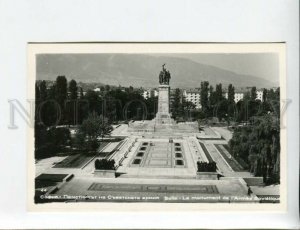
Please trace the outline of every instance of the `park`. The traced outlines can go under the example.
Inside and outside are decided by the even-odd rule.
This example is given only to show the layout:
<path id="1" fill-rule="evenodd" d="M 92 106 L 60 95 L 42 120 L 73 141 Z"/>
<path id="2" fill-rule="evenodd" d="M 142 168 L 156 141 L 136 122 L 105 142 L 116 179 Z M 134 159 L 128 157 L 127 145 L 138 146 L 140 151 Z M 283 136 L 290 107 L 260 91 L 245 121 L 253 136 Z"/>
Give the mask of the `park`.
<path id="1" fill-rule="evenodd" d="M 36 144 L 36 160 L 35 199 L 36 203 L 59 202 L 162 202 L 231 203 L 239 202 L 256 203 L 263 202 L 261 198 L 267 196 L 279 197 L 279 181 L 272 182 L 274 167 L 269 164 L 260 166 L 260 161 L 253 155 L 245 160 L 233 151 L 240 152 L 238 139 L 244 135 L 243 127 L 233 130 L 229 125 L 230 121 L 218 125 L 206 124 L 201 124 L 197 121 L 188 119 L 178 121 L 172 114 L 170 102 L 170 85 L 171 75 L 164 64 L 159 74 L 157 104 L 151 117 L 141 115 L 138 119 L 125 122 L 111 122 L 108 107 L 108 114 L 97 115 L 94 110 L 86 119 L 82 119 L 80 126 L 62 125 L 53 127 L 46 130 L 38 130 L 39 124 L 36 125 Z M 49 139 L 58 137 L 54 144 L 49 142 L 47 147 L 37 145 L 44 140 L 42 135 L 46 135 Z M 51 150 L 56 149 L 59 153 L 61 145 L 69 150 L 61 154 L 52 155 Z M 77 93 L 72 93 L 72 89 L 76 88 L 76 84 L 71 81 L 69 88 L 73 99 L 77 98 Z M 72 106 L 67 109 L 66 118 L 74 118 L 70 114 L 74 108 Z M 268 148 L 263 144 L 263 149 L 269 158 L 269 151 L 276 151 Z M 38 88 L 39 96 L 45 91 L 45 85 Z M 46 198 L 60 196 L 64 199 L 44 199 Z M 256 160 L 255 167 L 246 161 Z M 46 112 L 39 117 L 45 117 L 50 114 Z M 255 146 L 247 152 L 255 151 Z M 259 121 L 253 120 L 251 125 Z M 248 128 L 248 135 L 252 135 Z M 74 200 L 75 195 L 80 198 Z M 61 77 L 58 81 L 64 81 Z M 88 197 L 100 197 L 93 199 Z M 66 194 L 73 199 L 67 198 Z M 269 169 L 263 171 L 265 167 Z"/>

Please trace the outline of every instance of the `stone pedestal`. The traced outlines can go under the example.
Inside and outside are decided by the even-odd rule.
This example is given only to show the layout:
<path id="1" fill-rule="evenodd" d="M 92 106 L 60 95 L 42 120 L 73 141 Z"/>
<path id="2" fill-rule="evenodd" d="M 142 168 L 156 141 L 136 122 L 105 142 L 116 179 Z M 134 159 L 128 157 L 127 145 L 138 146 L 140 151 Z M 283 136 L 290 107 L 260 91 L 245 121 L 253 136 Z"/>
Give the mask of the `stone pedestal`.
<path id="1" fill-rule="evenodd" d="M 170 94 L 170 86 L 168 85 L 160 85 L 158 91 L 158 113 L 165 114 L 169 114 L 170 110 L 169 112 Z"/>
<path id="2" fill-rule="evenodd" d="M 203 180 L 218 180 L 218 173 L 216 172 L 197 172 L 196 175 L 196 179 Z"/>
<path id="3" fill-rule="evenodd" d="M 158 111 L 156 115 L 155 122 L 155 123 L 160 125 L 164 124 L 165 125 L 169 125 L 174 124 L 174 122 L 170 114 L 170 86 L 168 85 L 160 85 L 158 89 Z"/>
<path id="4" fill-rule="evenodd" d="M 115 172 L 117 171 L 113 170 L 96 170 L 95 168 L 94 172 L 94 176 L 96 177 L 111 178 L 115 178 Z"/>

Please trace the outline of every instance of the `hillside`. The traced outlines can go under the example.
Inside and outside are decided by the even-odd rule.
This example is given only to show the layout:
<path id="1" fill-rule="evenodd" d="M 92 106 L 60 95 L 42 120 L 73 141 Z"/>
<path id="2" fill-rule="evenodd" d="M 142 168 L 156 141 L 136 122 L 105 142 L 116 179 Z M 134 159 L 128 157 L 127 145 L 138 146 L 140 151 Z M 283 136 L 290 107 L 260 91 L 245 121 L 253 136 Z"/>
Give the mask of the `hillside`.
<path id="1" fill-rule="evenodd" d="M 39 55 L 37 59 L 37 80 L 54 80 L 59 75 L 64 75 L 69 79 L 73 79 L 84 82 L 98 82 L 104 84 L 128 86 L 141 87 L 156 87 L 158 84 L 158 75 L 161 69 L 161 64 L 166 63 L 166 68 L 171 72 L 171 87 L 190 88 L 199 87 L 201 81 L 207 80 L 213 85 L 221 82 L 225 87 L 230 83 L 237 87 L 251 86 L 264 87 L 273 87 L 275 84 L 259 77 L 239 74 L 213 66 L 203 64 L 184 58 L 179 58 L 162 56 L 137 54 L 55 54 L 51 55 Z"/>

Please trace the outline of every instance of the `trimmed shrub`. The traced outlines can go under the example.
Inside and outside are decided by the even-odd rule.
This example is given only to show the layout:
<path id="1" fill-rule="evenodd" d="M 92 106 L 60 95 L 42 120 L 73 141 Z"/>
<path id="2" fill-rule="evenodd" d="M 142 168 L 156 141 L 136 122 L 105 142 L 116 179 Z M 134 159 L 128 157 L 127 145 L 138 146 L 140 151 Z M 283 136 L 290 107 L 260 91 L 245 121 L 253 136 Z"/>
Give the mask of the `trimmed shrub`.
<path id="1" fill-rule="evenodd" d="M 198 172 L 216 172 L 217 169 L 216 162 L 199 162 L 198 160 L 197 164 Z"/>
<path id="2" fill-rule="evenodd" d="M 98 170 L 115 170 L 115 162 L 114 160 L 100 159 L 102 160 L 98 159 L 95 162 L 95 169 Z"/>

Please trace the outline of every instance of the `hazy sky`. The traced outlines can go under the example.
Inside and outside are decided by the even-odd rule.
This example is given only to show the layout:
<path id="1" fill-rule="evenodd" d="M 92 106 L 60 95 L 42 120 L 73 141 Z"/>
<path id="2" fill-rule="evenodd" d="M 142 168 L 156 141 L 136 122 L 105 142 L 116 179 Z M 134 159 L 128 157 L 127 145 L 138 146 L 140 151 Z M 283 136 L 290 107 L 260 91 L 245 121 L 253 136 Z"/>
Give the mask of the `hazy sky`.
<path id="1" fill-rule="evenodd" d="M 279 62 L 277 53 L 245 53 L 239 54 L 231 53 L 229 54 L 157 54 L 157 56 L 161 56 L 182 57 L 187 58 L 199 63 L 206 64 L 214 66 L 241 74 L 251 75 L 259 77 L 268 80 L 272 82 L 279 82 Z"/>

